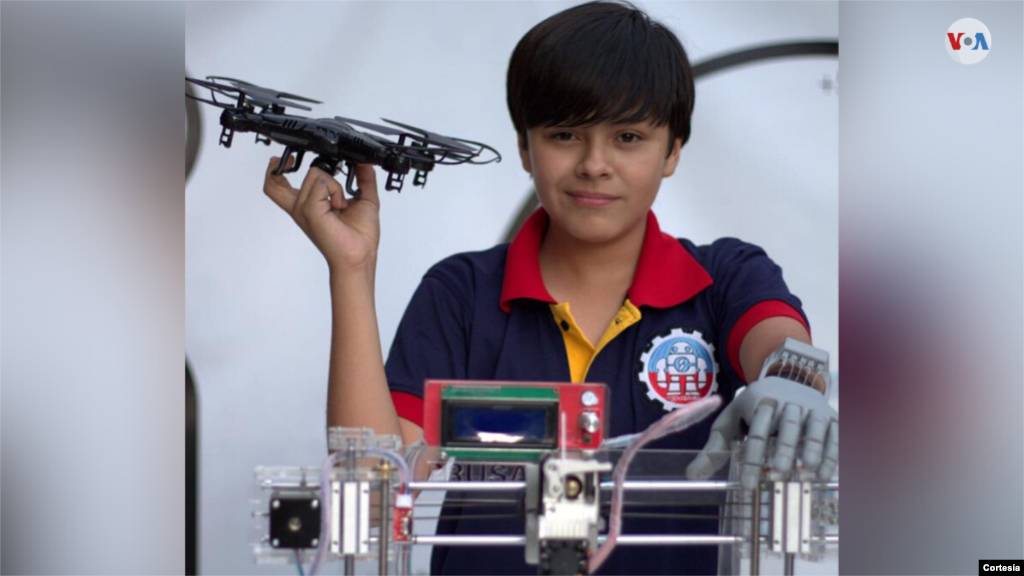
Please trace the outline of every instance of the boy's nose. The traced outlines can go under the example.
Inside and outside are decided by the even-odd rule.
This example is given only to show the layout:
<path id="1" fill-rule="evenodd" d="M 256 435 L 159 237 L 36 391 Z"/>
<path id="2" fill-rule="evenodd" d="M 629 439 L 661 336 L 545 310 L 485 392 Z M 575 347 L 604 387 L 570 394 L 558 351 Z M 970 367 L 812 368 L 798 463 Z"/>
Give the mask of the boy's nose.
<path id="1" fill-rule="evenodd" d="M 584 155 L 580 160 L 577 166 L 577 176 L 584 179 L 598 179 L 610 175 L 611 171 L 611 167 L 607 160 L 606 154 L 601 145 L 594 143 L 586 147 Z"/>

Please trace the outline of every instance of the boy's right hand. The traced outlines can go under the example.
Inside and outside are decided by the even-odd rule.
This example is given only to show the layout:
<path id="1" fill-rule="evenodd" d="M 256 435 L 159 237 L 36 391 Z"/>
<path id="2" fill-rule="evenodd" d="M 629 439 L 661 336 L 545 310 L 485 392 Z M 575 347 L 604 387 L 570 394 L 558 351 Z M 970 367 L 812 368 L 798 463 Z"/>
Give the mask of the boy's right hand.
<path id="1" fill-rule="evenodd" d="M 273 156 L 266 169 L 264 192 L 279 206 L 288 213 L 322 253 L 332 271 L 345 270 L 371 269 L 375 263 L 380 234 L 379 219 L 379 202 L 373 165 L 358 164 L 356 176 L 361 195 L 358 199 L 346 199 L 341 184 L 331 175 L 316 167 L 311 167 L 299 190 L 293 187 L 284 175 L 272 175 L 282 159 Z M 290 155 L 284 168 L 290 168 L 294 163 L 294 158 Z"/>

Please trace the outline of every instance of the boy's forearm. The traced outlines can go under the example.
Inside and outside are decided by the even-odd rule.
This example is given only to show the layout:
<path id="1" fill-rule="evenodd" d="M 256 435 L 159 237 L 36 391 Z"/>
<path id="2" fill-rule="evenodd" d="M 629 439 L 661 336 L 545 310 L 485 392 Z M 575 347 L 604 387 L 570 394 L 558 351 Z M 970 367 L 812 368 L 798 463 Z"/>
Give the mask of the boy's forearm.
<path id="1" fill-rule="evenodd" d="M 332 333 L 327 410 L 327 426 L 369 427 L 379 434 L 402 434 L 387 384 L 375 308 L 373 269 L 362 273 L 332 273 L 330 282 L 332 298 Z"/>

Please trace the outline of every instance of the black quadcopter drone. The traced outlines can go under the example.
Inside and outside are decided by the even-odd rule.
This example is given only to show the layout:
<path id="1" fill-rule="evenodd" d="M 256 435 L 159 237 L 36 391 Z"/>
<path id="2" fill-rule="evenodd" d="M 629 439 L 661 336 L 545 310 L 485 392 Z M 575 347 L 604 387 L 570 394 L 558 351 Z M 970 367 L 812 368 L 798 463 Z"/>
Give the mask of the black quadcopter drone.
<path id="1" fill-rule="evenodd" d="M 343 162 L 346 169 L 346 192 L 356 198 L 361 193 L 354 185 L 356 163 L 371 163 L 380 166 L 389 173 L 385 189 L 401 192 L 405 175 L 411 170 L 415 170 L 413 185 L 423 187 L 428 173 L 435 165 L 484 164 L 501 160 L 500 154 L 488 145 L 458 138 L 443 136 L 411 126 L 384 119 L 388 123 L 404 130 L 341 117 L 314 119 L 286 113 L 286 107 L 310 111 L 309 107 L 298 102 L 317 103 L 321 102 L 286 92 L 265 88 L 240 80 L 223 77 L 208 76 L 205 81 L 186 77 L 187 81 L 210 90 L 211 100 L 185 94 L 190 98 L 222 108 L 220 145 L 231 147 L 234 132 L 256 132 L 256 142 L 268 145 L 273 141 L 285 146 L 281 164 L 272 174 L 283 175 L 286 160 L 293 153 L 297 154 L 295 163 L 287 173 L 298 172 L 307 150 L 318 155 L 312 164 L 334 176 Z M 229 104 L 217 100 L 216 94 L 237 99 Z M 478 159 L 486 150 L 494 156 L 484 161 Z M 378 135 L 357 130 L 354 126 L 372 130 Z M 378 134 L 398 137 L 396 142 Z"/>

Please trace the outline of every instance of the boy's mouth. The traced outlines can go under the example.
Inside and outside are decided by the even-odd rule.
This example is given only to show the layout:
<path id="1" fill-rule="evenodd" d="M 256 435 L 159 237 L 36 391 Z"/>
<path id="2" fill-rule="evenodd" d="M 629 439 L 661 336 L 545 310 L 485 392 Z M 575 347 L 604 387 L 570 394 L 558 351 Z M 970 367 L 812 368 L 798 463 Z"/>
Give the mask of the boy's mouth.
<path id="1" fill-rule="evenodd" d="M 571 196 L 576 204 L 585 207 L 604 207 L 618 198 L 615 196 L 594 191 L 578 190 L 567 192 Z"/>

